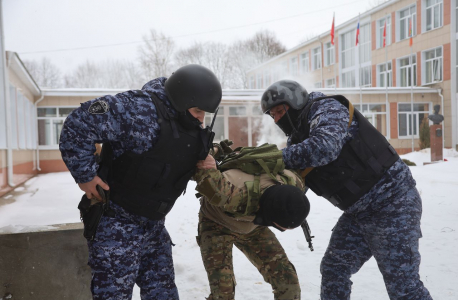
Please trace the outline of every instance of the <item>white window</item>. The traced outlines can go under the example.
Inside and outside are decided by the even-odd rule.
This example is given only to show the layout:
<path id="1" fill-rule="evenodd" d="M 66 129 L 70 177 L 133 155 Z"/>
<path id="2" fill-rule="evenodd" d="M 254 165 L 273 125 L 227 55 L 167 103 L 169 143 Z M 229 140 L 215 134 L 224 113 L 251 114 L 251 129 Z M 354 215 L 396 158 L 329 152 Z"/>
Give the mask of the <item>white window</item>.
<path id="1" fill-rule="evenodd" d="M 354 104 L 354 107 L 363 114 L 368 121 L 381 133 L 385 136 L 387 136 L 387 121 L 386 104 L 362 104 L 362 108 L 360 104 Z"/>
<path id="2" fill-rule="evenodd" d="M 17 103 L 16 97 L 17 99 L 16 93 L 16 89 L 14 86 L 10 85 L 10 106 L 11 124 L 12 140 L 11 138 L 12 144 L 11 148 L 16 149 L 18 149 L 18 136 L 17 115 Z"/>
<path id="3" fill-rule="evenodd" d="M 370 62 L 371 58 L 371 32 L 370 23 L 369 23 L 360 27 L 360 41 L 359 55 L 360 63 Z"/>
<path id="4" fill-rule="evenodd" d="M 36 144 L 34 143 L 35 131 L 34 132 L 35 126 L 32 124 L 35 124 L 34 117 L 34 107 L 32 103 L 26 99 L 25 104 L 25 117 L 26 125 L 25 123 L 26 129 L 26 148 L 30 149 L 34 148 Z"/>
<path id="5" fill-rule="evenodd" d="M 257 74 L 256 75 L 256 87 L 257 89 L 261 89 L 263 87 L 262 84 L 262 75 L 263 74 L 259 73 Z"/>
<path id="6" fill-rule="evenodd" d="M 325 44 L 325 58 L 324 62 L 325 66 L 333 65 L 335 62 L 335 49 L 334 45 L 331 44 L 331 42 L 329 42 Z"/>
<path id="7" fill-rule="evenodd" d="M 343 73 L 342 74 L 342 86 L 343 88 L 350 87 L 355 87 L 355 71 L 353 70 L 354 71 L 350 71 Z"/>
<path id="8" fill-rule="evenodd" d="M 425 51 L 422 53 L 423 59 L 424 74 L 422 74 L 423 78 L 425 84 L 428 84 L 437 82 L 442 81 L 442 67 L 443 63 L 442 58 L 442 47 L 437 48 Z"/>
<path id="9" fill-rule="evenodd" d="M 341 86 L 345 88 L 346 87 L 355 87 L 355 74 L 356 70 L 355 65 L 355 30 L 352 30 L 342 35 L 341 36 L 341 65 L 342 79 Z"/>
<path id="10" fill-rule="evenodd" d="M 272 73 L 273 82 L 275 82 L 279 80 L 280 80 L 280 69 L 278 65 L 277 65 L 273 67 L 273 75 Z"/>
<path id="11" fill-rule="evenodd" d="M 303 53 L 300 56 L 300 62 L 301 70 L 301 74 L 305 74 L 305 73 L 309 72 L 309 53 L 308 51 Z"/>
<path id="12" fill-rule="evenodd" d="M 263 78 L 264 80 L 264 87 L 266 88 L 271 84 L 270 77 L 270 70 L 266 70 L 265 69 Z"/>
<path id="13" fill-rule="evenodd" d="M 255 81 L 254 76 L 250 76 L 249 79 L 249 87 L 250 89 L 254 89 L 255 87 Z"/>
<path id="14" fill-rule="evenodd" d="M 330 78 L 332 79 L 327 79 L 325 82 L 325 87 L 328 88 L 335 88 L 336 86 L 335 82 L 335 78 Z"/>
<path id="15" fill-rule="evenodd" d="M 386 22 L 386 37 L 385 41 L 386 45 L 387 46 L 391 44 L 391 16 L 387 16 L 377 21 L 376 46 L 378 48 L 382 48 L 383 46 L 383 35 L 385 27 L 385 20 Z"/>
<path id="16" fill-rule="evenodd" d="M 406 57 L 398 59 L 398 64 L 397 62 L 398 68 L 398 76 L 397 85 L 401 87 L 408 87 L 412 85 L 412 81 L 411 80 L 413 75 L 413 85 L 416 86 L 417 84 L 417 78 L 416 80 L 417 75 L 416 60 L 416 56 L 412 54 L 411 58 L 412 62 L 411 62 L 409 57 Z M 411 66 L 413 66 L 413 71 L 411 67 Z"/>
<path id="17" fill-rule="evenodd" d="M 377 65 L 377 86 L 380 87 L 391 87 L 392 85 L 392 66 L 391 62 L 381 64 Z"/>
<path id="18" fill-rule="evenodd" d="M 57 147 L 59 142 L 60 135 L 62 128 L 64 122 L 69 113 L 77 107 L 37 107 L 38 125 L 38 131 L 39 145 L 43 147 L 40 148 L 50 148 L 52 149 Z"/>
<path id="19" fill-rule="evenodd" d="M 314 84 L 314 88 L 321 88 L 322 87 L 322 83 L 321 82 L 317 82 Z"/>
<path id="20" fill-rule="evenodd" d="M 318 47 L 312 50 L 312 70 L 322 69 L 321 68 L 321 49 L 322 48 Z"/>
<path id="21" fill-rule="evenodd" d="M 294 57 L 290 59 L 290 65 L 291 69 L 290 67 L 291 75 L 293 76 L 297 76 L 298 74 L 298 61 L 297 57 Z"/>
<path id="22" fill-rule="evenodd" d="M 412 28 L 412 36 L 416 36 L 416 5 L 413 5 L 409 7 L 402 10 L 398 12 L 398 20 L 399 18 L 398 25 L 399 30 L 398 33 L 398 41 L 406 39 L 410 37 L 409 32 L 410 24 L 411 22 Z"/>
<path id="23" fill-rule="evenodd" d="M 224 127 L 224 106 L 220 106 L 213 126 L 213 132 L 215 132 L 214 142 L 219 142 L 225 139 L 224 132 L 225 132 Z M 205 113 L 205 126 L 210 125 L 213 119 L 213 114 L 209 113 Z"/>
<path id="24" fill-rule="evenodd" d="M 424 118 L 428 116 L 429 109 L 429 105 L 424 103 L 417 103 L 413 104 L 413 112 L 411 108 L 411 103 L 398 103 L 398 136 L 401 138 L 411 138 L 413 133 L 415 139 L 419 137 L 418 129 L 420 125 Z M 413 118 L 413 127 L 412 124 L 412 116 Z"/>
<path id="25" fill-rule="evenodd" d="M 362 67 L 360 69 L 360 83 L 361 87 L 371 87 L 371 66 L 369 65 L 370 66 Z"/>
<path id="26" fill-rule="evenodd" d="M 426 17 L 426 31 L 432 30 L 438 28 L 442 26 L 443 10 L 443 0 L 427 0 L 425 1 Z"/>
<path id="27" fill-rule="evenodd" d="M 5 149 L 7 148 L 6 129 L 6 101 L 8 100 L 3 97 L 0 97 L 0 149 Z"/>

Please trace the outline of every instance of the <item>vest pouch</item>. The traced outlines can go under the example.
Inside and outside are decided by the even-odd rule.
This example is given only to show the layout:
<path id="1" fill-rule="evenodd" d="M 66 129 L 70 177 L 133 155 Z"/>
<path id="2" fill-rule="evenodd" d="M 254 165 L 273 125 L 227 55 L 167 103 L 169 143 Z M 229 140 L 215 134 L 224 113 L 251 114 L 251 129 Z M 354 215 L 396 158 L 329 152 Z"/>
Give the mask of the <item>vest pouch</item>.
<path id="1" fill-rule="evenodd" d="M 187 184 L 192 176 L 196 172 L 195 168 L 194 168 L 187 172 L 175 182 L 174 187 L 177 190 L 182 191 L 186 188 Z"/>
<path id="2" fill-rule="evenodd" d="M 128 163 L 124 163 L 122 167 L 116 171 L 116 177 L 124 188 L 146 191 L 150 190 L 156 187 L 160 182 L 164 182 L 170 171 L 170 166 L 167 164 L 151 157 L 143 157 L 141 158 L 128 160 Z"/>

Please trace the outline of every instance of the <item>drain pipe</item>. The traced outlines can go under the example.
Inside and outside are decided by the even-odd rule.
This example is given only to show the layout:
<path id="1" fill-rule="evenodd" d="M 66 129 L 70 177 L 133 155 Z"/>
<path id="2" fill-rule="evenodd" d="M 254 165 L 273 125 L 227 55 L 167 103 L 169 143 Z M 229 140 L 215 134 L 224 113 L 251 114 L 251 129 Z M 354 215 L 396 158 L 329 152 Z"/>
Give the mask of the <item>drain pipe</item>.
<path id="1" fill-rule="evenodd" d="M 442 132 L 442 143 L 443 147 L 442 151 L 443 157 L 444 159 L 445 142 L 445 121 L 443 121 Z M 438 93 L 441 98 L 442 115 L 445 117 L 444 110 L 444 99 L 442 93 L 441 94 L 442 89 L 438 89 Z"/>
<path id="2" fill-rule="evenodd" d="M 39 135 L 38 116 L 37 107 L 40 102 L 44 99 L 44 95 L 40 88 L 40 98 L 36 101 L 34 105 L 35 109 L 34 108 L 35 114 L 35 119 L 36 129 L 35 133 L 36 137 L 36 169 L 39 171 L 41 171 L 40 165 L 39 150 Z"/>

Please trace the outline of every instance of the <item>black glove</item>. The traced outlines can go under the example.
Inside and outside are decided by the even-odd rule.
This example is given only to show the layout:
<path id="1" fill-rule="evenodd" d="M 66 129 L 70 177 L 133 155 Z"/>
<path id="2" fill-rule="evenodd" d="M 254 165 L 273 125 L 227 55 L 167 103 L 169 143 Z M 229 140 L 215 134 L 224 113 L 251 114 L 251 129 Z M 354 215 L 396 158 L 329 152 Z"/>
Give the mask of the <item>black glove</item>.
<path id="1" fill-rule="evenodd" d="M 224 157 L 233 152 L 233 149 L 229 146 L 233 145 L 233 141 L 227 139 L 225 140 L 224 140 L 219 143 L 213 143 L 213 148 L 215 149 L 216 147 L 216 151 L 212 154 L 216 161 L 217 160 L 218 161 L 223 159 Z"/>

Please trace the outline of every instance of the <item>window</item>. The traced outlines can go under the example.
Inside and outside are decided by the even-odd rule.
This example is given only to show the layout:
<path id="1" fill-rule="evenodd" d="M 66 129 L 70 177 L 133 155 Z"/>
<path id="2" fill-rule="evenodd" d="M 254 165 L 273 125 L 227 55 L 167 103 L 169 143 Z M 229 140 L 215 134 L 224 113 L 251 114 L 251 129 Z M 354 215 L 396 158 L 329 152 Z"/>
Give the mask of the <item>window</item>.
<path id="1" fill-rule="evenodd" d="M 402 10 L 398 12 L 399 20 L 399 39 L 397 40 L 403 40 L 409 38 L 409 25 L 411 21 L 412 27 L 412 36 L 416 36 L 416 5 L 413 5 L 409 7 Z"/>
<path id="2" fill-rule="evenodd" d="M 247 114 L 247 110 L 246 106 L 237 106 L 235 107 L 229 107 L 229 116 L 246 116 Z"/>
<path id="3" fill-rule="evenodd" d="M 371 34 L 370 23 L 363 25 L 360 28 L 360 35 L 359 62 L 362 63 L 366 62 L 370 62 L 371 58 Z"/>
<path id="4" fill-rule="evenodd" d="M 335 49 L 334 45 L 331 44 L 331 42 L 329 42 L 325 44 L 325 63 L 324 61 L 325 66 L 333 65 L 335 62 Z"/>
<path id="5" fill-rule="evenodd" d="M 419 137 L 418 129 L 423 119 L 427 117 L 429 112 L 429 105 L 425 104 L 417 103 L 413 104 L 413 112 L 411 108 L 411 103 L 398 103 L 398 133 L 400 138 L 411 138 L 413 133 L 415 139 Z M 413 129 L 412 126 L 412 120 L 413 122 Z"/>
<path id="6" fill-rule="evenodd" d="M 283 78 L 288 75 L 288 61 L 284 61 L 281 63 L 280 74 L 281 72 L 281 77 Z"/>
<path id="7" fill-rule="evenodd" d="M 250 76 L 249 79 L 249 87 L 250 89 L 254 89 L 255 87 L 255 81 L 254 76 Z"/>
<path id="8" fill-rule="evenodd" d="M 428 84 L 437 82 L 442 81 L 442 47 L 437 48 L 425 51 L 422 53 L 423 57 L 423 63 L 425 68 L 425 72 L 421 75 L 425 78 L 424 79 L 425 84 Z"/>
<path id="9" fill-rule="evenodd" d="M 355 74 L 356 70 L 355 65 L 355 30 L 352 30 L 342 35 L 341 36 L 341 64 L 342 80 L 341 85 L 343 88 L 350 87 L 355 87 Z"/>
<path id="10" fill-rule="evenodd" d="M 16 93 L 16 89 L 14 86 L 10 85 L 10 109 L 11 121 L 11 125 L 12 139 L 11 137 L 12 146 L 10 146 L 14 149 L 18 149 L 18 136 L 17 132 L 18 128 L 17 123 L 17 108 L 16 97 L 17 97 Z"/>
<path id="11" fill-rule="evenodd" d="M 391 87 L 392 85 L 392 65 L 391 61 L 386 63 L 380 64 L 377 67 L 377 86 L 380 87 Z"/>
<path id="12" fill-rule="evenodd" d="M 5 149 L 7 148 L 6 129 L 6 101 L 8 100 L 3 97 L 0 97 L 0 149 Z"/>
<path id="13" fill-rule="evenodd" d="M 312 69 L 314 70 L 321 69 L 321 49 L 322 48 L 318 47 L 312 50 Z"/>
<path id="14" fill-rule="evenodd" d="M 256 75 L 256 87 L 257 89 L 261 89 L 263 87 L 262 84 L 262 75 L 263 74 L 259 73 L 257 74 Z"/>
<path id="15" fill-rule="evenodd" d="M 28 101 L 22 94 L 20 91 L 17 91 L 16 105 L 17 113 L 17 125 L 18 145 L 19 149 L 25 149 L 26 147 L 26 137 L 25 116 L 25 101 Z"/>
<path id="16" fill-rule="evenodd" d="M 321 82 L 317 82 L 314 84 L 314 88 L 321 88 L 322 87 L 322 83 Z"/>
<path id="17" fill-rule="evenodd" d="M 48 148 L 54 148 L 59 144 L 59 139 L 63 124 L 65 119 L 71 111 L 77 107 L 37 107 L 38 123 L 38 130 L 39 146 L 48 146 Z"/>
<path id="18" fill-rule="evenodd" d="M 362 67 L 360 69 L 360 83 L 361 87 L 371 87 L 371 66 L 369 65 L 370 66 Z"/>
<path id="19" fill-rule="evenodd" d="M 330 78 L 332 79 L 327 79 L 325 82 L 325 87 L 328 88 L 334 88 L 336 87 L 335 82 L 335 78 Z"/>
<path id="20" fill-rule="evenodd" d="M 354 104 L 354 107 L 363 114 L 368 121 L 381 133 L 385 136 L 387 136 L 387 126 L 388 126 L 387 122 L 386 105 L 384 104 L 362 104 L 362 108 L 360 104 Z"/>
<path id="21" fill-rule="evenodd" d="M 355 87 L 355 73 L 354 71 L 350 71 L 348 72 L 342 73 L 342 86 L 343 88 L 350 87 Z"/>
<path id="22" fill-rule="evenodd" d="M 225 139 L 224 134 L 224 106 L 220 106 L 213 127 L 213 132 L 215 132 L 214 142 L 218 142 L 223 140 Z M 211 123 L 213 119 L 213 114 L 207 113 L 205 115 L 205 125 L 207 126 L 211 125 Z"/>
<path id="23" fill-rule="evenodd" d="M 264 73 L 264 77 L 263 75 L 264 81 L 264 87 L 266 88 L 271 84 L 270 79 L 270 72 L 269 70 L 265 70 Z"/>
<path id="24" fill-rule="evenodd" d="M 417 85 L 416 72 L 417 74 L 416 61 L 416 57 L 417 56 L 413 55 L 411 57 L 413 69 L 412 71 L 411 64 L 409 57 L 398 59 L 399 72 L 397 73 L 399 74 L 398 79 L 398 86 L 403 87 L 408 87 L 412 85 L 412 81 L 411 80 L 413 75 L 413 85 L 415 86 Z"/>
<path id="25" fill-rule="evenodd" d="M 383 36 L 385 25 L 385 20 L 386 22 L 386 46 L 390 45 L 391 43 L 391 16 L 387 16 L 387 17 L 381 19 L 377 21 L 377 40 L 376 47 L 378 48 L 382 48 L 383 46 Z"/>
<path id="26" fill-rule="evenodd" d="M 300 60 L 301 74 L 303 74 L 309 72 L 309 52 L 305 52 L 300 55 Z"/>
<path id="27" fill-rule="evenodd" d="M 291 57 L 290 63 L 291 69 L 290 67 L 291 75 L 293 76 L 297 76 L 298 74 L 298 62 L 297 57 L 293 57 L 292 59 Z"/>
<path id="28" fill-rule="evenodd" d="M 280 80 L 280 70 L 278 65 L 273 67 L 273 72 L 272 76 L 273 78 L 273 82 L 275 82 L 279 80 Z"/>
<path id="29" fill-rule="evenodd" d="M 438 28 L 442 26 L 443 8 L 443 0 L 426 0 L 426 31 L 432 30 Z"/>

